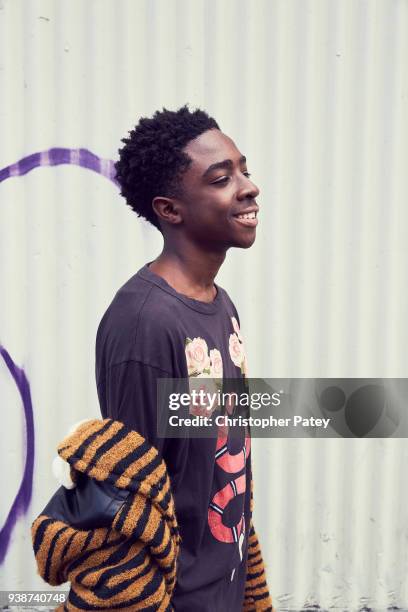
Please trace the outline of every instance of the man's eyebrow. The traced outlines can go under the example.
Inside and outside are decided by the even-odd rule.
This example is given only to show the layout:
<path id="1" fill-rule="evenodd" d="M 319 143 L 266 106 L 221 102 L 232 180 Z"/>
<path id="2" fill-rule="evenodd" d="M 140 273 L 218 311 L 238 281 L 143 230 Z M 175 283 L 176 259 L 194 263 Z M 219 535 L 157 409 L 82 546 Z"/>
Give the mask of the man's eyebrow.
<path id="1" fill-rule="evenodd" d="M 203 174 L 203 177 L 205 177 L 213 171 L 219 169 L 231 169 L 233 165 L 233 161 L 231 159 L 228 159 L 212 164 L 207 168 Z M 241 156 L 239 160 L 239 164 L 243 164 L 246 163 L 246 158 L 245 156 Z"/>

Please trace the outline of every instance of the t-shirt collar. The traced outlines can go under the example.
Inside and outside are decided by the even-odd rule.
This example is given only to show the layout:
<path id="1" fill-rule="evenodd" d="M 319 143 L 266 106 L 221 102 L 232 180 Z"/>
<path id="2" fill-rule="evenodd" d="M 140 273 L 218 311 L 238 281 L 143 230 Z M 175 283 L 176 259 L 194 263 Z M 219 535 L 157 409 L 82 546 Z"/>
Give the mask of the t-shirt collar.
<path id="1" fill-rule="evenodd" d="M 221 289 L 218 285 L 214 283 L 217 292 L 215 299 L 211 302 L 205 302 L 191 298 L 178 292 L 170 285 L 169 285 L 165 279 L 150 270 L 149 265 L 153 262 L 149 262 L 139 270 L 138 275 L 148 281 L 154 284 L 184 303 L 185 305 L 194 310 L 206 314 L 215 314 L 219 309 L 221 301 Z"/>

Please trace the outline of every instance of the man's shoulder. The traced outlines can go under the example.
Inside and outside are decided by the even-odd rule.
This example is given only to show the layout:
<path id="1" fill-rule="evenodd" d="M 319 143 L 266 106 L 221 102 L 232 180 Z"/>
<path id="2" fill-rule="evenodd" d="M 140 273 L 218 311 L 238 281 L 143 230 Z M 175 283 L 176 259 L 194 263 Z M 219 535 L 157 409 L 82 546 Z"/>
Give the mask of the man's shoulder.
<path id="1" fill-rule="evenodd" d="M 170 360 L 173 353 L 185 348 L 179 340 L 179 329 L 181 317 L 175 310 L 174 300 L 158 287 L 144 279 L 137 273 L 126 282 L 117 292 L 102 318 L 98 328 L 96 340 L 96 363 L 106 362 L 106 367 L 129 361 L 137 361 L 145 364 L 149 364 L 168 372 L 172 372 Z"/>
<path id="2" fill-rule="evenodd" d="M 136 274 L 131 277 L 117 292 L 109 307 L 110 309 L 128 311 L 130 317 L 136 317 L 142 313 L 147 316 L 156 316 L 162 311 L 166 312 L 171 308 L 170 304 L 172 303 L 171 296 L 160 290 L 158 286 L 152 283 L 142 275 L 140 270 Z"/>
<path id="3" fill-rule="evenodd" d="M 140 271 L 131 277 L 116 293 L 113 299 L 107 308 L 99 324 L 97 336 L 97 343 L 105 338 L 114 337 L 116 342 L 123 344 L 133 344 L 140 335 L 149 337 L 152 343 L 156 337 L 162 337 L 178 329 L 181 317 L 178 310 L 180 305 L 172 296 L 144 277 Z"/>

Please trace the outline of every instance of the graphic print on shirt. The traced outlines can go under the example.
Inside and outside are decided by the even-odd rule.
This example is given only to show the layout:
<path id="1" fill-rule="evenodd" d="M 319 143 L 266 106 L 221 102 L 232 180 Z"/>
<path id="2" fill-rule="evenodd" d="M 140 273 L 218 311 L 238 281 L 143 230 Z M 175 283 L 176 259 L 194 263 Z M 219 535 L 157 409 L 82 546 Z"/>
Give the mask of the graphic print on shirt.
<path id="1" fill-rule="evenodd" d="M 222 543 L 237 543 L 240 558 L 242 562 L 245 537 L 244 503 L 246 488 L 246 474 L 244 470 L 250 453 L 250 437 L 245 435 L 243 445 L 237 453 L 231 454 L 228 445 L 229 426 L 219 426 L 216 446 L 215 461 L 218 468 L 229 477 L 228 482 L 215 493 L 209 505 L 208 514 L 208 525 L 211 533 L 216 540 Z M 207 393 L 215 393 L 222 390 L 223 366 L 221 352 L 215 348 L 209 351 L 206 341 L 198 337 L 193 339 L 186 338 L 185 349 L 188 372 L 190 380 L 190 390 L 203 390 Z M 247 361 L 241 332 L 236 317 L 231 317 L 232 325 L 234 332 L 230 334 L 228 344 L 230 358 L 236 367 L 240 368 L 242 375 L 247 376 Z M 223 521 L 224 513 L 230 504 L 238 495 L 242 496 L 242 506 L 239 511 L 239 519 L 232 525 L 228 525 Z M 208 406 L 202 404 L 198 407 L 190 407 L 190 414 L 210 416 L 219 405 Z M 226 408 L 229 415 L 233 414 L 234 408 L 232 404 L 227 404 Z M 233 581 L 235 568 L 230 576 Z M 204 382 L 203 378 L 212 379 Z"/>
<path id="2" fill-rule="evenodd" d="M 247 361 L 243 339 L 238 323 L 235 317 L 231 317 L 232 324 L 234 329 L 234 333 L 230 334 L 229 341 L 229 351 L 231 359 L 235 365 L 241 369 L 241 373 L 247 378 L 248 376 Z"/>
<path id="3" fill-rule="evenodd" d="M 193 391 L 215 394 L 222 389 L 223 367 L 221 354 L 218 349 L 212 349 L 208 354 L 208 346 L 204 339 L 198 337 L 193 339 L 187 338 L 185 342 L 185 350 L 189 379 L 190 395 Z M 205 416 L 210 417 L 218 406 L 215 402 L 211 405 L 210 403 L 202 403 L 197 406 L 190 406 L 190 414 L 194 416 Z M 208 379 L 205 382 L 200 379 Z"/>

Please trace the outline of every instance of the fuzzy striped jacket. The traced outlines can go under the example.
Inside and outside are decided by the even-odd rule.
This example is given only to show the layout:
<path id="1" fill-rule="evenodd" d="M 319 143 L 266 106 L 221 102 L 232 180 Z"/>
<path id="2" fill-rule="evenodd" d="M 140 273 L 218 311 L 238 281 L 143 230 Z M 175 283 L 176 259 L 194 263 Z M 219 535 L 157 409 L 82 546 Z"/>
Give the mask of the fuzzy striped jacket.
<path id="1" fill-rule="evenodd" d="M 71 492 L 61 487 L 32 526 L 33 545 L 39 573 L 51 586 L 71 582 L 68 601 L 57 609 L 61 611 L 102 610 L 168 612 L 172 610 L 171 599 L 176 580 L 176 563 L 181 543 L 169 478 L 164 461 L 160 459 L 158 452 L 138 433 L 127 428 L 120 422 L 108 419 L 87 421 L 81 425 L 58 446 L 58 454 L 70 465 L 72 478 L 78 485 Z M 267 587 L 261 553 L 252 522 L 249 537 L 247 577 L 243 610 L 249 612 L 273 610 Z"/>

